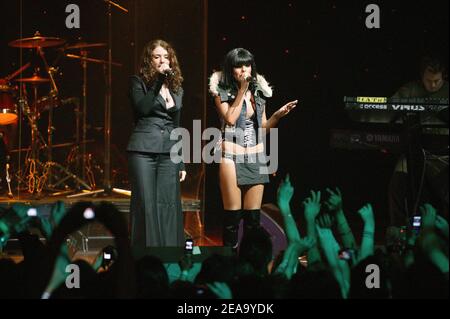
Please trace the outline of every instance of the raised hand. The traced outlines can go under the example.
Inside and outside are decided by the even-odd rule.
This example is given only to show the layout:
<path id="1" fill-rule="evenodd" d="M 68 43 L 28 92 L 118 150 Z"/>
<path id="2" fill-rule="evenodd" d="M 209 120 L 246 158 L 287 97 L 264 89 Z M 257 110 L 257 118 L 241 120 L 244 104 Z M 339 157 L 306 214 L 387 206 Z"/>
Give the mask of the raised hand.
<path id="1" fill-rule="evenodd" d="M 277 202 L 283 214 L 283 208 L 287 208 L 289 205 L 294 193 L 294 189 L 292 185 L 291 186 L 290 178 L 289 174 L 288 174 L 285 179 L 281 182 L 277 192 Z"/>
<path id="2" fill-rule="evenodd" d="M 304 237 L 304 238 L 300 240 L 299 245 L 300 253 L 307 251 L 312 248 L 316 245 L 316 241 L 314 238 L 308 237 Z"/>
<path id="3" fill-rule="evenodd" d="M 290 280 L 292 276 L 296 271 L 299 263 L 298 259 L 300 255 L 304 252 L 309 250 L 315 246 L 316 242 L 314 238 L 306 237 L 304 238 L 290 243 L 284 253 L 282 262 L 278 266 L 275 272 L 285 275 Z"/>
<path id="4" fill-rule="evenodd" d="M 436 221 L 436 216 L 437 214 L 435 208 L 431 205 L 429 204 L 425 204 L 419 208 L 422 216 L 422 228 L 432 229 L 435 227 Z"/>
<path id="5" fill-rule="evenodd" d="M 337 211 L 335 212 L 342 210 L 343 206 L 343 202 L 341 193 L 340 189 L 336 187 L 336 190 L 334 191 L 329 188 L 325 189 L 330 195 L 330 196 L 326 202 L 326 205 L 330 211 Z"/>
<path id="6" fill-rule="evenodd" d="M 157 68 L 158 72 L 162 74 L 165 74 L 165 72 L 171 71 L 170 65 L 167 63 L 164 63 L 160 64 Z"/>
<path id="7" fill-rule="evenodd" d="M 331 228 L 334 222 L 334 218 L 328 214 L 324 214 L 320 216 L 319 216 L 317 220 L 318 225 L 322 228 Z"/>
<path id="8" fill-rule="evenodd" d="M 222 282 L 215 282 L 207 284 L 207 286 L 218 298 L 219 299 L 232 299 L 232 294 L 231 290 L 227 284 Z"/>
<path id="9" fill-rule="evenodd" d="M 367 204 L 358 211 L 358 213 L 361 217 L 366 225 L 374 225 L 374 215 L 373 210 L 371 204 Z"/>
<path id="10" fill-rule="evenodd" d="M 250 75 L 246 73 L 241 73 L 238 78 L 239 84 L 239 90 L 245 93 L 248 91 L 250 83 L 247 79 Z"/>
<path id="11" fill-rule="evenodd" d="M 275 115 L 277 119 L 280 119 L 288 114 L 289 114 L 290 111 L 295 108 L 298 102 L 298 100 L 294 100 L 296 101 L 291 101 L 286 104 L 276 111 L 274 115 Z"/>
<path id="12" fill-rule="evenodd" d="M 438 215 L 436 217 L 435 223 L 435 227 L 444 235 L 448 238 L 449 236 L 449 225 L 446 219 Z"/>
<path id="13" fill-rule="evenodd" d="M 320 201 L 321 197 L 321 193 L 319 190 L 317 193 L 313 191 L 311 191 L 311 197 L 306 198 L 304 202 L 303 203 L 304 207 L 304 211 L 305 217 L 307 221 L 315 221 L 316 218 L 320 211 L 321 207 Z"/>

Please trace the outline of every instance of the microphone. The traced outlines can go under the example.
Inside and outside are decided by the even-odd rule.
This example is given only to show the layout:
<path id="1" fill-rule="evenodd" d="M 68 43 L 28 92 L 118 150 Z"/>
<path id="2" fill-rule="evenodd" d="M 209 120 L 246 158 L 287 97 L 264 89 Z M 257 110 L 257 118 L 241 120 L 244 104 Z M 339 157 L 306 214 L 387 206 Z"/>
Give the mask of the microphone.
<path id="1" fill-rule="evenodd" d="M 164 71 L 164 75 L 167 77 L 173 77 L 175 76 L 175 72 L 171 69 L 168 69 Z"/>
<path id="2" fill-rule="evenodd" d="M 255 78 L 250 75 L 251 76 L 247 76 L 245 79 L 246 81 L 250 83 L 254 83 L 256 82 L 256 78 Z"/>

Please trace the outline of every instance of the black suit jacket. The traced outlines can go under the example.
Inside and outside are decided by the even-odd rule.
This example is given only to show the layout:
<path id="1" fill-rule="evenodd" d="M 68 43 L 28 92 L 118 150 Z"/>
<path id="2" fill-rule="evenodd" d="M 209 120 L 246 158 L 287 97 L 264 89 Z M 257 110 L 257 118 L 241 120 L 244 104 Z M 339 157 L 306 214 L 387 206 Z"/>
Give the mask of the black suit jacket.
<path id="1" fill-rule="evenodd" d="M 160 76 L 151 87 L 147 87 L 143 80 L 138 76 L 135 75 L 130 78 L 130 83 L 129 96 L 134 113 L 135 119 L 135 126 L 128 143 L 127 151 L 132 152 L 157 153 L 170 153 L 172 146 L 179 141 L 170 139 L 170 134 L 174 128 L 180 127 L 180 119 L 182 104 L 183 91 L 181 88 L 177 93 L 170 91 L 175 104 L 174 108 L 166 109 L 166 104 L 163 98 L 159 93 L 164 81 L 164 74 Z M 180 162 L 180 170 L 184 170 L 184 164 Z"/>

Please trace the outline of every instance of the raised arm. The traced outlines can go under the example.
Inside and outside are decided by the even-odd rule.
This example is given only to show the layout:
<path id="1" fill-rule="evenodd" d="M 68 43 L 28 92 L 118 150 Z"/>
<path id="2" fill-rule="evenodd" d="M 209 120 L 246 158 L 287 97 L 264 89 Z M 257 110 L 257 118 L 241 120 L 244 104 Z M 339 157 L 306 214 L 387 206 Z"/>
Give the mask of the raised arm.
<path id="1" fill-rule="evenodd" d="M 298 102 L 298 100 L 293 101 L 289 102 L 280 108 L 275 112 L 272 115 L 268 120 L 265 109 L 267 108 L 264 108 L 262 119 L 262 127 L 266 129 L 274 128 L 277 126 L 280 119 L 288 114 L 291 110 L 295 108 Z"/>
<path id="2" fill-rule="evenodd" d="M 359 261 L 360 261 L 374 254 L 374 240 L 375 224 L 373 210 L 371 204 L 367 204 L 358 211 L 359 215 L 360 215 L 364 223 L 364 227 L 361 245 L 359 256 Z"/>
<path id="3" fill-rule="evenodd" d="M 327 206 L 330 211 L 335 213 L 335 216 L 338 234 L 341 236 L 342 242 L 344 247 L 354 249 L 356 248 L 356 242 L 354 236 L 344 213 L 342 195 L 340 189 L 338 188 L 334 191 L 328 188 L 325 190 L 331 195 L 326 203 Z"/>
<path id="4" fill-rule="evenodd" d="M 294 190 L 291 184 L 289 175 L 288 174 L 284 180 L 281 183 L 278 189 L 277 196 L 277 203 L 283 217 L 287 239 L 289 243 L 295 241 L 299 242 L 300 238 L 296 223 L 292 215 L 290 204 L 290 202 L 293 196 Z"/>
<path id="5" fill-rule="evenodd" d="M 304 208 L 304 213 L 306 221 L 307 227 L 307 236 L 317 242 L 316 223 L 316 218 L 320 212 L 321 206 L 320 202 L 321 194 L 320 190 L 317 193 L 311 190 L 311 197 L 309 197 L 303 202 Z M 308 268 L 320 263 L 321 261 L 321 257 L 320 252 L 316 244 L 308 251 Z"/>

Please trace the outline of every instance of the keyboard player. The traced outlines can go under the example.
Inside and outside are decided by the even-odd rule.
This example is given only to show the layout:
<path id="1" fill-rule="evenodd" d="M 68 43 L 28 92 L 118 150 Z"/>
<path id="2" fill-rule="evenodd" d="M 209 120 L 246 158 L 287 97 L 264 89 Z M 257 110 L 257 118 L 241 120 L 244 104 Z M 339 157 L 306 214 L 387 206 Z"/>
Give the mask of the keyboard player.
<path id="1" fill-rule="evenodd" d="M 431 142 L 433 148 L 427 150 L 427 145 L 423 144 L 427 154 L 425 162 L 425 176 L 421 194 L 419 195 L 421 204 L 425 201 L 430 202 L 438 209 L 440 214 L 444 215 L 448 219 L 449 196 L 448 191 L 448 108 L 446 113 L 442 113 L 433 115 L 429 114 L 419 120 L 423 128 L 438 128 L 439 132 L 447 136 L 442 142 L 435 140 Z M 422 59 L 420 66 L 420 79 L 403 85 L 393 96 L 393 98 L 449 98 L 449 84 L 447 80 L 447 70 L 443 63 L 439 58 L 431 56 L 427 56 Z M 409 221 L 407 217 L 411 217 L 406 210 L 408 181 L 406 158 L 403 154 L 398 160 L 389 185 L 389 207 L 392 226 L 406 225 Z"/>

